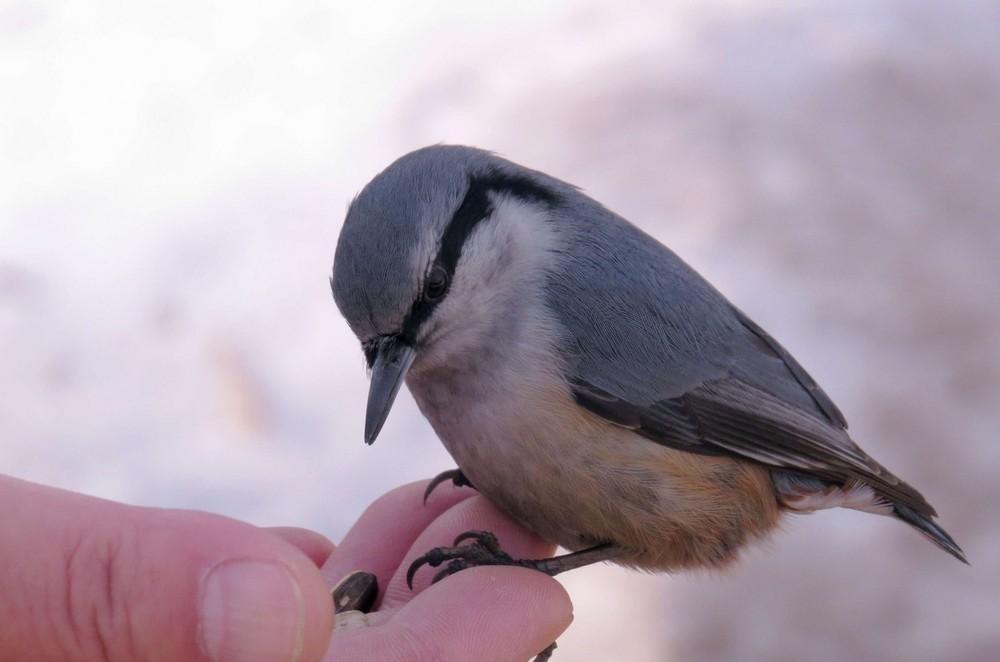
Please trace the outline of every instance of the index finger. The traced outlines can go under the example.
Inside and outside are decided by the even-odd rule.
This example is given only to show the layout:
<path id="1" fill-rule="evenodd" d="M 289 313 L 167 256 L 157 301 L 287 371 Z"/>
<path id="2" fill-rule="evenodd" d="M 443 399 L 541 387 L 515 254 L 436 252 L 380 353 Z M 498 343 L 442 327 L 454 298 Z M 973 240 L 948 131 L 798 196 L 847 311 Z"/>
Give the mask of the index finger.
<path id="1" fill-rule="evenodd" d="M 425 505 L 423 501 L 424 491 L 429 481 L 420 481 L 402 486 L 383 495 L 367 508 L 323 565 L 320 571 L 332 587 L 349 573 L 360 570 L 372 573 L 378 578 L 380 597 L 406 553 L 422 531 L 442 513 L 455 504 L 475 494 L 472 489 L 440 489 L 432 494 Z"/>

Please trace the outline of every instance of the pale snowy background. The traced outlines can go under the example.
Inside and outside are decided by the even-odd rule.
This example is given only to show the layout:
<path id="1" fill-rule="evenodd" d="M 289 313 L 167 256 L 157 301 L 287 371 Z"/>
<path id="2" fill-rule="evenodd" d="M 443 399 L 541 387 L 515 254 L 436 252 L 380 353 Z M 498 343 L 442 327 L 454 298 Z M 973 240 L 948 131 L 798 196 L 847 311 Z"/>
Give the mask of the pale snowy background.
<path id="1" fill-rule="evenodd" d="M 653 5 L 597 3 L 201 3 L 41 2 L 0 0 L 0 472 L 133 503 L 213 510 L 261 524 L 299 524 L 339 538 L 367 502 L 396 484 L 434 474 L 452 464 L 405 394 L 374 448 L 361 443 L 366 380 L 360 351 L 332 303 L 326 278 L 346 204 L 371 176 L 402 152 L 437 141 L 477 144 L 575 183 L 673 247 L 790 348 L 841 405 L 864 447 L 925 492 L 974 564 L 966 569 L 898 523 L 857 513 L 833 512 L 789 520 L 785 530 L 727 574 L 649 577 L 609 566 L 576 571 L 564 579 L 576 603 L 576 622 L 561 641 L 557 660 L 1000 660 L 1000 128 L 1000 3 L 982 1 L 686 1 Z"/>

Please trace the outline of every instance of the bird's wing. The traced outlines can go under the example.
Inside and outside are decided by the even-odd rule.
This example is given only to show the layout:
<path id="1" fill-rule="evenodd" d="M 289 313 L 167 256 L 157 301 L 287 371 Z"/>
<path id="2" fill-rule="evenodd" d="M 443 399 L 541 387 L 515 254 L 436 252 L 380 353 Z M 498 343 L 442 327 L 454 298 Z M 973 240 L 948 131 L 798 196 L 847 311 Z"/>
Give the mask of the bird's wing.
<path id="1" fill-rule="evenodd" d="M 547 285 L 548 302 L 561 324 L 560 348 L 574 398 L 583 407 L 613 423 L 624 426 L 657 443 L 691 452 L 737 456 L 773 467 L 802 472 L 840 484 L 859 479 L 893 501 L 931 516 L 935 511 L 918 492 L 874 461 L 847 436 L 845 419 L 827 395 L 783 347 L 750 320 L 669 250 L 616 217 L 609 220 L 619 225 L 613 238 L 599 236 L 606 226 L 594 226 L 567 248 L 574 257 L 571 269 L 552 274 Z"/>
<path id="2" fill-rule="evenodd" d="M 851 441 L 844 431 L 735 377 L 708 381 L 678 397 L 649 403 L 636 404 L 577 377 L 571 380 L 574 398 L 583 407 L 613 423 L 626 427 L 655 442 L 689 452 L 733 455 L 774 467 L 801 472 L 843 485 L 853 479 L 872 486 L 878 492 L 895 503 L 901 503 L 923 514 L 934 515 L 934 510 L 918 492 L 886 470 Z"/>
<path id="3" fill-rule="evenodd" d="M 741 311 L 733 307 L 733 311 L 744 328 L 752 334 L 763 345 L 762 349 L 765 354 L 770 354 L 779 359 L 798 384 L 807 392 L 829 422 L 843 429 L 848 427 L 846 419 L 839 409 L 816 382 L 794 358 L 788 351 Z"/>

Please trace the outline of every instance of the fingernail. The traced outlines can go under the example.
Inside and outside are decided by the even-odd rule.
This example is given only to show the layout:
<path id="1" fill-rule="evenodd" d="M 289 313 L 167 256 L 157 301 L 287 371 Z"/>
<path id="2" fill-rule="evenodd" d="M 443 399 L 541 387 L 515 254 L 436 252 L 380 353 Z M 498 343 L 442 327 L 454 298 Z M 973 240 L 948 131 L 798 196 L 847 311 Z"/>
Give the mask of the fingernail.
<path id="1" fill-rule="evenodd" d="M 202 650 L 213 662 L 294 662 L 300 658 L 304 641 L 305 613 L 302 592 L 293 575 L 282 565 L 271 562 L 242 560 L 223 562 L 213 567 L 202 581 L 199 608 L 199 634 Z"/>

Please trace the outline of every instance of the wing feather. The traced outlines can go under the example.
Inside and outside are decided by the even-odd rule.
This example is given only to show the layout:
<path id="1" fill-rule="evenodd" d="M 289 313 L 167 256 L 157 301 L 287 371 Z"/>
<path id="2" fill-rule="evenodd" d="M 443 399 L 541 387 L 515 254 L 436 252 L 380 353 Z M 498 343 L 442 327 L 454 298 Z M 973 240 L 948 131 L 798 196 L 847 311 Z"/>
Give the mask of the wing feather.
<path id="1" fill-rule="evenodd" d="M 921 495 L 868 456 L 846 435 L 846 419 L 825 392 L 785 348 L 733 305 L 674 253 L 615 214 L 581 195 L 550 211 L 550 222 L 558 225 L 563 246 L 546 278 L 546 301 L 562 331 L 558 347 L 574 397 L 581 406 L 612 423 L 623 426 L 659 444 L 695 453 L 726 454 L 842 484 L 859 479 L 894 501 L 926 516 L 935 512 Z"/>
<path id="2" fill-rule="evenodd" d="M 681 450 L 703 454 L 729 454 L 777 468 L 799 471 L 840 484 L 858 479 L 892 500 L 928 516 L 935 516 L 935 511 L 919 492 L 889 472 L 852 442 L 845 431 L 762 390 L 732 378 L 710 381 L 679 397 L 642 406 L 621 399 L 576 377 L 572 383 L 573 396 L 580 405 L 611 422 L 628 427 L 650 440 Z"/>

